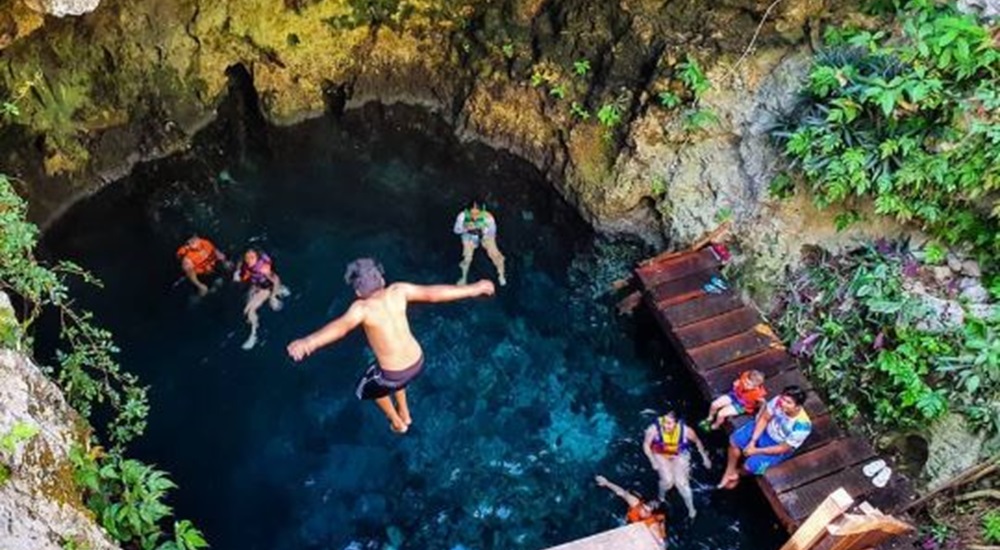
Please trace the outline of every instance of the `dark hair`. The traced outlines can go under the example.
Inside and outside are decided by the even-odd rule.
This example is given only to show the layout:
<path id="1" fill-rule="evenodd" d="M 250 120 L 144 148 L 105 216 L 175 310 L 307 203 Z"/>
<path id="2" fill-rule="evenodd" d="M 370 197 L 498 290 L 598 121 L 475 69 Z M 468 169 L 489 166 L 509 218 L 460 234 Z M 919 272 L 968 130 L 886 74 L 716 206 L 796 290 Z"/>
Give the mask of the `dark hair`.
<path id="1" fill-rule="evenodd" d="M 486 201 L 481 197 L 477 196 L 472 198 L 468 203 L 467 208 L 471 210 L 472 208 L 477 207 L 481 210 L 486 210 Z"/>
<path id="2" fill-rule="evenodd" d="M 345 274 L 345 282 L 353 287 L 358 295 L 363 298 L 366 298 L 375 292 L 385 287 L 383 266 L 371 258 L 359 258 L 348 264 Z"/>
<path id="3" fill-rule="evenodd" d="M 678 416 L 676 412 L 673 410 L 669 410 L 659 416 L 666 416 L 671 418 L 675 420 L 676 421 L 678 420 Z"/>
<path id="4" fill-rule="evenodd" d="M 784 388 L 781 393 L 783 395 L 789 397 L 794 400 L 797 405 L 803 405 L 806 399 L 806 392 L 796 385 L 789 385 Z"/>

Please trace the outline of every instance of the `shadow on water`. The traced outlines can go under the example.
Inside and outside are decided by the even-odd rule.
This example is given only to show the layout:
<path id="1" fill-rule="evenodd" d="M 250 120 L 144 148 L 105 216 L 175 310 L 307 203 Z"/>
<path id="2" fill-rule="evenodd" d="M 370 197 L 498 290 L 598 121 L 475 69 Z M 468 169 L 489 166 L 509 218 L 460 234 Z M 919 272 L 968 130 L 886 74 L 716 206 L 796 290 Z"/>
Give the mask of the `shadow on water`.
<path id="1" fill-rule="evenodd" d="M 644 252 L 636 246 L 599 240 L 528 164 L 478 145 L 459 144 L 440 121 L 416 109 L 372 105 L 336 120 L 318 119 L 290 128 L 269 130 L 255 148 L 223 122 L 185 155 L 139 167 L 132 176 L 77 207 L 46 236 L 49 253 L 85 264 L 106 282 L 105 291 L 85 291 L 81 299 L 115 335 L 123 350 L 121 361 L 152 387 L 150 427 L 133 452 L 170 471 L 180 486 L 173 499 L 177 513 L 203 527 L 215 549 L 537 549 L 617 526 L 625 507 L 591 481 L 598 472 L 652 497 L 656 484 L 638 445 L 652 411 L 675 407 L 692 417 L 705 407 L 648 319 L 617 320 L 604 289 Z M 342 280 L 345 263 L 360 255 L 374 255 L 385 264 L 389 280 L 450 283 L 458 277 L 459 244 L 450 231 L 457 210 L 473 195 L 485 196 L 500 220 L 500 245 L 508 257 L 510 284 L 494 299 L 412 308 L 412 325 L 429 359 L 427 372 L 411 389 L 414 428 L 404 437 L 393 436 L 376 408 L 353 398 L 354 382 L 370 356 L 358 334 L 298 365 L 285 358 L 284 344 L 342 311 L 352 298 Z M 241 292 L 231 282 L 203 300 L 193 300 L 191 287 L 177 282 L 176 247 L 193 230 L 209 235 L 232 255 L 250 242 L 267 249 L 293 293 L 282 311 L 262 313 L 262 343 L 253 352 L 242 352 Z M 719 474 L 722 441 L 716 441 L 714 471 L 695 470 L 698 520 L 671 522 L 671 543 L 674 548 L 775 549 L 774 522 L 752 488 L 723 496 L 709 488 Z M 494 276 L 483 254 L 474 261 L 473 278 Z M 678 496 L 670 497 L 675 518 L 685 517 Z"/>

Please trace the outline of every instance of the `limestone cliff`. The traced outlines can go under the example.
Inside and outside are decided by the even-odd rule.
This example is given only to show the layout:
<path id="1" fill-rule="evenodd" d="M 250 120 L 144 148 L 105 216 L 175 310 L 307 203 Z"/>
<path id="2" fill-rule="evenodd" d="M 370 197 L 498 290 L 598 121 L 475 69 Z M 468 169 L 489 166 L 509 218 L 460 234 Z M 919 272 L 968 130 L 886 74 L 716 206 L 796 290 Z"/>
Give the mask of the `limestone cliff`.
<path id="1" fill-rule="evenodd" d="M 25 441 L 14 446 L 13 453 L 8 449 L 0 449 L 0 460 L 7 479 L 0 483 L 0 548 L 7 550 L 59 550 L 72 547 L 96 550 L 111 550 L 117 548 L 93 520 L 92 515 L 82 504 L 80 491 L 74 481 L 68 454 L 72 445 L 84 445 L 87 437 L 87 424 L 69 407 L 58 388 L 23 353 L 5 346 L 11 340 L 5 337 L 0 352 L 0 440 L 21 425 L 37 432 Z M 0 292 L 0 333 L 7 335 L 16 328 L 11 307 L 6 295 Z"/>
<path id="2" fill-rule="evenodd" d="M 136 161 L 186 147 L 192 134 L 211 118 L 227 88 L 227 70 L 238 65 L 249 71 L 265 118 L 278 125 L 373 100 L 422 104 L 440 113 L 461 136 L 512 151 L 542 168 L 565 196 L 599 229 L 638 233 L 650 241 L 688 240 L 731 215 L 737 240 L 770 273 L 795 260 L 803 243 L 846 243 L 856 235 L 835 232 L 831 213 L 818 213 L 804 199 L 774 204 L 765 190 L 781 164 L 764 133 L 779 111 L 789 108 L 806 65 L 810 40 L 825 22 L 842 19 L 851 4 L 829 0 L 726 0 L 712 3 L 699 0 L 499 0 L 336 0 L 104 0 L 94 12 L 75 18 L 47 19 L 45 25 L 3 49 L 0 85 L 22 113 L 0 135 L 5 150 L 0 166 L 29 182 L 34 218 L 46 223 L 74 198 L 118 177 Z M 657 92 L 679 87 L 679 64 L 690 55 L 706 67 L 713 86 L 701 101 L 719 120 L 694 132 L 684 127 L 680 109 L 664 109 L 655 102 Z M 621 121 L 602 126 L 595 115 L 604 106 L 613 106 Z M 883 233 L 893 228 L 858 225 L 854 233 Z M 33 0 L 6 0 L 14 9 Z"/>

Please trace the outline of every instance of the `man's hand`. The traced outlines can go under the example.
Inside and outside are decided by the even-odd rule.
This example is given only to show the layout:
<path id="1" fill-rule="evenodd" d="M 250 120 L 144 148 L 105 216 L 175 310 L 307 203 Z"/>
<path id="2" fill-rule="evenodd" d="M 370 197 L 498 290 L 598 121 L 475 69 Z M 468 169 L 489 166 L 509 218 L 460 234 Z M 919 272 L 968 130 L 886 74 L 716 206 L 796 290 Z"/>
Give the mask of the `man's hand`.
<path id="1" fill-rule="evenodd" d="M 477 281 L 476 286 L 478 291 L 480 295 L 489 296 L 493 296 L 495 293 L 495 287 L 493 282 L 489 280 L 483 280 Z"/>
<path id="2" fill-rule="evenodd" d="M 595 478 L 595 480 L 596 484 L 601 487 L 606 487 L 608 483 L 608 481 L 604 476 L 598 475 Z"/>
<path id="3" fill-rule="evenodd" d="M 209 290 L 209 289 L 205 284 L 201 283 L 196 283 L 196 287 L 199 295 L 203 297 L 207 295 Z"/>
<path id="4" fill-rule="evenodd" d="M 749 457 L 754 455 L 758 453 L 758 449 L 756 446 L 755 442 L 750 442 L 746 448 L 743 451 L 744 456 Z"/>
<path id="5" fill-rule="evenodd" d="M 702 463 L 704 467 L 706 470 L 710 470 L 712 466 L 712 462 L 711 461 L 708 457 L 703 455 L 703 458 Z"/>
<path id="6" fill-rule="evenodd" d="M 290 357 L 296 362 L 300 361 L 311 354 L 315 349 L 309 341 L 308 337 L 298 339 L 290 343 L 287 347 L 287 351 Z"/>

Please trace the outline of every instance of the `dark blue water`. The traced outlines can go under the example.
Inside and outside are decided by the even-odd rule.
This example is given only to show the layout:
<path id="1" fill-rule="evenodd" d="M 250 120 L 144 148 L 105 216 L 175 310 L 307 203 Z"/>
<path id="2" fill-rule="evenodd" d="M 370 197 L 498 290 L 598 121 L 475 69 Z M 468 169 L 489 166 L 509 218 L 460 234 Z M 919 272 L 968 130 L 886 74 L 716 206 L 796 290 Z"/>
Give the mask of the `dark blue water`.
<path id="1" fill-rule="evenodd" d="M 46 245 L 54 255 L 83 263 L 106 282 L 103 292 L 86 291 L 83 301 L 115 335 L 122 348 L 122 362 L 151 386 L 152 412 L 146 436 L 133 447 L 137 455 L 170 471 L 180 487 L 172 499 L 179 516 L 196 521 L 216 549 L 537 549 L 618 526 L 625 507 L 591 481 L 597 472 L 652 497 L 657 483 L 638 445 L 651 411 L 674 407 L 698 413 L 705 407 L 648 324 L 616 319 L 605 289 L 642 252 L 637 247 L 600 241 L 529 166 L 479 146 L 458 144 L 432 119 L 413 111 L 368 109 L 338 123 L 320 119 L 290 130 L 271 130 L 265 154 L 234 153 L 208 146 L 171 160 L 143 166 L 131 178 L 78 207 L 50 234 Z M 407 436 L 395 436 L 376 407 L 353 398 L 354 383 L 370 357 L 360 333 L 296 365 L 284 356 L 285 344 L 343 311 L 352 298 L 342 279 L 345 263 L 360 255 L 373 255 L 385 264 L 388 279 L 427 283 L 454 282 L 461 248 L 449 229 L 459 208 L 474 194 L 488 197 L 500 223 L 500 246 L 507 256 L 509 285 L 493 299 L 411 307 L 412 326 L 426 353 L 427 370 L 409 391 L 414 424 Z M 211 237 L 232 255 L 251 242 L 268 250 L 293 293 L 282 312 L 263 310 L 261 342 L 251 353 L 239 349 L 247 330 L 241 318 L 242 293 L 231 283 L 199 302 L 179 277 L 173 251 L 191 230 Z M 671 522 L 671 542 L 674 548 L 767 549 L 776 547 L 773 522 L 752 489 L 723 496 L 708 488 L 719 477 L 721 454 L 715 451 L 715 471 L 695 470 L 698 520 Z M 473 264 L 472 278 L 494 276 L 492 264 L 481 254 Z M 673 517 L 685 517 L 678 496 L 672 495 Z"/>

